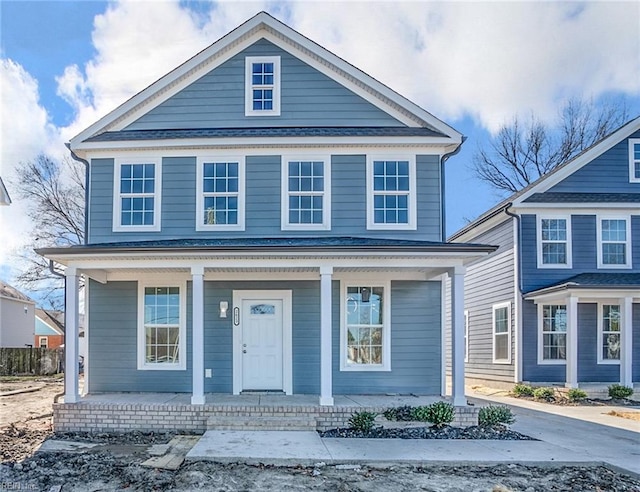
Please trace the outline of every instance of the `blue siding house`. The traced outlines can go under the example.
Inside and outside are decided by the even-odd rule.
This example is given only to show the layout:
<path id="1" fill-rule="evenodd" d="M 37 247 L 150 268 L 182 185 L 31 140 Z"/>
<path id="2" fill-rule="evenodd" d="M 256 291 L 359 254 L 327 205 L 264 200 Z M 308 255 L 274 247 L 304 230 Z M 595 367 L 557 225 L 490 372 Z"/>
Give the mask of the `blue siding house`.
<path id="1" fill-rule="evenodd" d="M 489 246 L 444 242 L 443 164 L 463 143 L 457 131 L 382 84 L 265 13 L 260 13 L 151 85 L 71 140 L 69 147 L 74 158 L 86 163 L 88 177 L 86 245 L 39 250 L 49 259 L 66 267 L 67 333 L 76 341 L 79 277 L 85 277 L 88 352 L 85 363 L 85 393 L 187 393 L 193 406 L 215 402 L 217 396 L 259 392 L 287 395 L 316 395 L 318 405 L 333 406 L 335 394 L 407 394 L 440 395 L 443 391 L 443 305 L 445 281 L 450 276 L 457 341 L 450 357 L 455 361 L 454 404 L 465 405 L 462 346 L 464 265 L 495 250 Z M 77 374 L 68 372 L 64 404 L 79 402 Z M 66 356 L 73 361 L 77 347 L 69 343 Z"/>
<path id="2" fill-rule="evenodd" d="M 488 259 L 468 265 L 465 292 L 466 338 L 467 342 L 466 373 L 468 378 L 506 382 L 561 383 L 569 387 L 587 386 L 591 383 L 619 383 L 630 386 L 640 380 L 640 118 L 636 118 L 583 152 L 493 208 L 450 238 L 454 242 L 481 242 L 500 246 Z"/>

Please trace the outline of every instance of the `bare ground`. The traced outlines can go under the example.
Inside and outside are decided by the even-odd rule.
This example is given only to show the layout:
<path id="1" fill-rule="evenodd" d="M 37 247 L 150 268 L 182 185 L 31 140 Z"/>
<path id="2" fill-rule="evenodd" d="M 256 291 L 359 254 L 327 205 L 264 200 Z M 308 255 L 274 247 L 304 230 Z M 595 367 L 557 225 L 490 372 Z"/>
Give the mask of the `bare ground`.
<path id="1" fill-rule="evenodd" d="M 76 492 L 125 490 L 138 491 L 166 490 L 177 491 L 200 490 L 225 491 L 300 490 L 363 491 L 466 491 L 516 492 L 559 491 L 640 492 L 640 480 L 610 470 L 601 466 L 536 466 L 512 464 L 488 465 L 434 465 L 418 466 L 404 465 L 351 467 L 343 468 L 321 464 L 311 467 L 250 466 L 242 464 L 219 464 L 207 462 L 184 463 L 176 472 L 142 467 L 141 463 L 148 458 L 147 449 L 152 442 L 158 442 L 158 435 L 150 438 L 127 435 L 102 436 L 102 441 L 109 444 L 96 450 L 79 453 L 32 453 L 51 433 L 51 406 L 54 395 L 62 390 L 61 380 L 33 380 L 10 383 L 17 389 L 40 384 L 41 388 L 34 392 L 0 397 L 0 489 L 78 491 Z M 2 382 L 2 395 L 9 391 L 7 382 Z M 162 436 L 167 442 L 171 436 Z"/>

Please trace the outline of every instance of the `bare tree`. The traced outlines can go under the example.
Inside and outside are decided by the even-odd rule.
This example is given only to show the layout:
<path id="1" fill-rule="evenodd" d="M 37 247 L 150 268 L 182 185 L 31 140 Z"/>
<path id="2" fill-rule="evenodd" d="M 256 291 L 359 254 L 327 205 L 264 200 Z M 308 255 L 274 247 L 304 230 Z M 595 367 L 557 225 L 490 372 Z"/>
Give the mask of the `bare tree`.
<path id="1" fill-rule="evenodd" d="M 607 135 L 625 122 L 628 116 L 625 103 L 621 100 L 610 100 L 597 105 L 592 101 L 572 99 L 565 104 L 560 111 L 557 123 L 549 126 L 533 115 L 525 123 L 516 115 L 509 124 L 505 124 L 489 142 L 487 147 L 479 146 L 473 157 L 473 168 L 477 177 L 488 183 L 499 192 L 511 194 L 518 191 L 558 166 L 566 162 Z"/>
<path id="2" fill-rule="evenodd" d="M 19 255 L 26 264 L 26 268 L 16 279 L 19 284 L 31 290 L 41 290 L 43 298 L 47 300 L 52 307 L 59 308 L 62 302 L 60 297 L 64 284 L 63 280 L 50 272 L 48 260 L 36 254 L 34 248 L 64 246 L 84 243 L 85 181 L 85 170 L 82 164 L 67 158 L 59 162 L 41 153 L 32 161 L 20 163 L 16 170 L 16 179 L 13 184 L 19 199 L 24 200 L 28 203 L 27 214 L 34 223 L 30 235 L 32 248 Z"/>

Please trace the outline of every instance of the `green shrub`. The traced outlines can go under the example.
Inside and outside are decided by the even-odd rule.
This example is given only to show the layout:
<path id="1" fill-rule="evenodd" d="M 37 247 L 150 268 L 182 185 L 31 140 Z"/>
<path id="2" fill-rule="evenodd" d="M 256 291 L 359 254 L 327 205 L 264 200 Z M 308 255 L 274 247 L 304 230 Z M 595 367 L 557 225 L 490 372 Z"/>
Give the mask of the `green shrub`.
<path id="1" fill-rule="evenodd" d="M 515 418 L 510 408 L 502 405 L 489 405 L 489 406 L 481 408 L 478 415 L 478 424 L 481 426 L 507 425 L 515 422 Z"/>
<path id="2" fill-rule="evenodd" d="M 568 389 L 567 396 L 569 400 L 574 402 L 579 401 L 586 399 L 588 395 L 585 391 L 578 388 L 573 388 L 569 390 Z"/>
<path id="3" fill-rule="evenodd" d="M 554 389 L 547 387 L 541 387 L 535 389 L 533 393 L 534 398 L 538 400 L 550 401 L 554 401 Z"/>
<path id="4" fill-rule="evenodd" d="M 429 406 L 418 406 L 411 408 L 410 416 L 410 420 L 415 421 L 425 422 L 429 422 Z"/>
<path id="5" fill-rule="evenodd" d="M 633 395 L 634 391 L 633 388 L 625 386 L 618 384 L 613 384 L 608 387 L 608 393 L 611 398 L 618 399 L 623 399 L 628 398 Z"/>
<path id="6" fill-rule="evenodd" d="M 402 406 L 389 408 L 383 412 L 385 418 L 390 421 L 409 421 L 413 420 L 413 412 L 414 408 L 408 405 Z"/>
<path id="7" fill-rule="evenodd" d="M 439 401 L 432 404 L 427 407 L 427 416 L 426 420 L 431 423 L 437 428 L 440 428 L 450 424 L 454 418 L 454 408 L 452 404 L 443 401 Z"/>
<path id="8" fill-rule="evenodd" d="M 517 397 L 528 396 L 533 396 L 534 394 L 534 389 L 529 385 L 520 383 L 515 385 L 512 391 L 513 395 Z"/>
<path id="9" fill-rule="evenodd" d="M 352 414 L 348 422 L 351 429 L 359 431 L 366 432 L 372 430 L 377 414 L 372 412 L 363 411 Z"/>

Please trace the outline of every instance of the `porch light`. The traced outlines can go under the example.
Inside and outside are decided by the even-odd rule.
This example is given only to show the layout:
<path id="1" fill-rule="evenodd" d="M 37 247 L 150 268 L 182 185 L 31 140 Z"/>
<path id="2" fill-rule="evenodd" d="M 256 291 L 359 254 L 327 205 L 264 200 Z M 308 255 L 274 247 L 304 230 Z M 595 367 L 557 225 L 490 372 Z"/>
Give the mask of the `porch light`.
<path id="1" fill-rule="evenodd" d="M 370 296 L 371 292 L 369 288 L 365 287 L 362 287 L 360 291 L 361 297 L 361 301 L 364 303 L 368 303 L 370 299 Z"/>
<path id="2" fill-rule="evenodd" d="M 228 301 L 220 301 L 219 308 L 219 317 L 222 318 L 227 318 L 228 305 Z"/>

